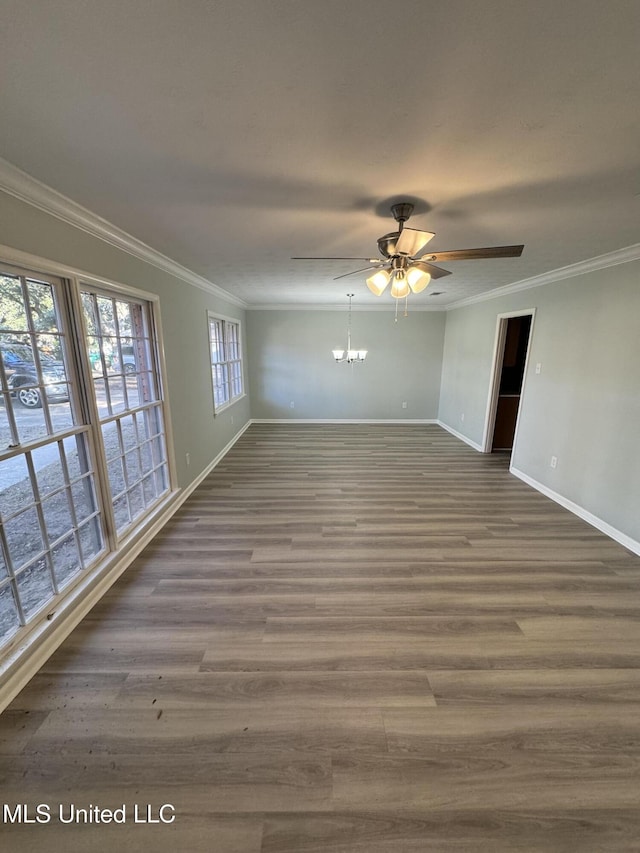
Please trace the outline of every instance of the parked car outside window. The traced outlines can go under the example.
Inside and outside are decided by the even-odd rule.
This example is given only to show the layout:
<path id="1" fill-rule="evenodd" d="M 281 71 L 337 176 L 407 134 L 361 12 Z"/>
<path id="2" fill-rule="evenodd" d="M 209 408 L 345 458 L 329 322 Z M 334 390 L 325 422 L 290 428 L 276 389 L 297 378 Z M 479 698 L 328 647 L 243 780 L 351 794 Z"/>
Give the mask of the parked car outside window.
<path id="1" fill-rule="evenodd" d="M 125 374 L 132 374 L 136 373 L 136 361 L 134 351 L 134 347 L 130 345 L 122 345 L 121 348 L 123 365 L 122 370 Z M 114 354 L 111 367 L 117 372 L 121 371 L 120 360 L 117 355 Z"/>
<path id="2" fill-rule="evenodd" d="M 42 406 L 41 390 L 37 386 L 39 382 L 32 347 L 26 344 L 9 342 L 0 344 L 0 350 L 10 395 L 26 408 L 38 408 Z M 69 400 L 64 367 L 64 363 L 40 352 L 39 356 L 47 399 L 49 403 L 64 402 Z"/>

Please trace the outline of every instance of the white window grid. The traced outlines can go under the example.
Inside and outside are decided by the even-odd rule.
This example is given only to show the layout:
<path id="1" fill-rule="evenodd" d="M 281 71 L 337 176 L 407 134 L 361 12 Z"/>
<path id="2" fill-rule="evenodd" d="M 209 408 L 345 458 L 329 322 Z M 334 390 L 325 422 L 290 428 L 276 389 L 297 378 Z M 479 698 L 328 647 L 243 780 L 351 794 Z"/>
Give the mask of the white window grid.
<path id="1" fill-rule="evenodd" d="M 13 470 L 0 495 L 0 644 L 36 617 L 74 578 L 94 565 L 105 551 L 105 530 L 96 490 L 95 473 L 90 451 L 90 428 L 84 421 L 74 383 L 69 375 L 69 351 L 64 313 L 61 309 L 65 285 L 60 279 L 33 275 L 3 267 L 0 282 L 2 301 L 0 341 L 11 351 L 16 341 L 24 349 L 28 348 L 36 379 L 20 386 L 37 392 L 39 401 L 33 411 L 41 415 L 40 422 L 24 427 L 25 419 L 13 407 L 18 404 L 15 391 L 10 386 L 4 358 L 0 358 L 0 375 L 5 427 L 9 434 L 9 446 L 0 448 L 0 469 L 4 475 Z M 53 410 L 47 391 L 49 385 L 40 353 L 44 340 L 60 357 L 55 371 L 64 372 L 64 381 L 58 381 L 67 399 L 62 405 L 67 417 L 60 418 Z M 52 316 L 45 329 L 39 328 L 34 317 L 38 312 L 32 301 L 37 287 Z M 14 306 L 13 321 L 7 321 L 10 303 Z M 16 324 L 16 307 L 21 304 Z"/>
<path id="2" fill-rule="evenodd" d="M 93 368 L 93 379 L 117 535 L 122 538 L 142 516 L 153 508 L 169 489 L 169 473 L 161 396 L 150 333 L 149 305 L 145 302 L 84 287 L 81 293 L 87 329 L 88 350 L 95 349 L 97 370 Z"/>
<path id="3" fill-rule="evenodd" d="M 39 414 L 39 426 L 23 431 L 24 416 L 0 358 L 0 448 L 0 475 L 8 474 L 11 464 L 20 466 L 0 485 L 0 646 L 10 641 L 21 627 L 42 619 L 58 594 L 72 588 L 84 573 L 95 569 L 105 557 L 156 506 L 171 487 L 163 398 L 150 302 L 120 294 L 120 289 L 99 291 L 90 286 L 4 265 L 0 266 L 0 296 L 7 297 L 0 305 L 0 342 L 30 348 L 30 381 L 21 386 L 40 395 L 28 415 Z M 113 495 L 113 511 L 104 445 L 96 457 L 94 453 L 108 429 L 124 476 L 120 491 Z M 38 287 L 50 294 L 49 325 L 43 328 L 35 322 L 31 294 Z M 64 400 L 49 397 L 51 369 L 43 366 L 45 345 L 55 351 Z M 97 308 L 91 330 L 81 319 L 83 304 Z M 17 505 L 11 503 L 14 492 L 5 484 L 10 479 L 24 494 Z M 118 522 L 115 506 L 119 497 L 126 506 L 126 520 Z M 13 544 L 25 529 L 25 520 L 29 522 L 27 543 Z M 113 323 L 102 322 L 100 304 Z M 101 395 L 89 389 L 102 380 Z M 86 333 L 86 354 L 78 356 Z M 5 313 L 11 320 L 18 316 L 19 323 L 4 322 Z M 17 312 L 18 294 L 22 300 L 22 313 Z M 14 305 L 11 311 L 5 310 L 9 300 Z M 107 344 L 112 358 L 106 363 Z"/>
<path id="4" fill-rule="evenodd" d="M 218 413 L 243 395 L 244 391 L 240 329 L 240 322 L 209 314 L 209 333 L 214 405 L 214 412 Z"/>

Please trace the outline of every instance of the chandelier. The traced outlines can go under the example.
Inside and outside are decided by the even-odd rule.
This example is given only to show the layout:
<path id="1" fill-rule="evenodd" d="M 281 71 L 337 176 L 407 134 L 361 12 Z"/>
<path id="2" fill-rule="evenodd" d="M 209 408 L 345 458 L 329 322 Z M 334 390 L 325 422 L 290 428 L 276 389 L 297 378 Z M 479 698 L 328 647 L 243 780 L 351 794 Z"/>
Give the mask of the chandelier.
<path id="1" fill-rule="evenodd" d="M 365 360 L 368 350 L 356 350 L 352 349 L 351 340 L 351 318 L 352 308 L 351 301 L 354 294 L 347 294 L 349 300 L 348 317 L 347 346 L 346 350 L 340 349 L 335 349 L 332 351 L 335 362 L 340 363 L 345 362 L 350 364 L 363 362 Z"/>

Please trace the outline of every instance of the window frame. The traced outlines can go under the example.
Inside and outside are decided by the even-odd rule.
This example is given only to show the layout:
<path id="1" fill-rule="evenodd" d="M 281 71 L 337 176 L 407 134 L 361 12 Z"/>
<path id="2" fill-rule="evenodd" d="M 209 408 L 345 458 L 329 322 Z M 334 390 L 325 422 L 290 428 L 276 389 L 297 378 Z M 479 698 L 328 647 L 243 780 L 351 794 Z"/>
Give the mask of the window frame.
<path id="1" fill-rule="evenodd" d="M 85 434 L 93 478 L 94 496 L 102 516 L 102 550 L 88 560 L 81 556 L 84 565 L 50 598 L 26 617 L 20 612 L 21 626 L 0 643 L 0 674 L 5 678 L 32 644 L 37 644 L 52 632 L 57 635 L 61 629 L 50 622 L 52 610 L 56 613 L 56 622 L 77 622 L 76 612 L 84 613 L 100 596 L 98 589 L 105 590 L 127 565 L 139 548 L 139 543 L 146 541 L 154 530 L 158 519 L 164 516 L 179 495 L 171 415 L 167 389 L 159 295 L 93 275 L 64 264 L 46 259 L 0 244 L 0 261 L 7 273 L 21 275 L 45 283 L 52 277 L 60 282 L 63 295 L 60 317 L 68 343 L 67 381 L 75 386 L 76 392 L 72 407 L 74 418 L 81 417 L 65 434 L 65 441 L 79 434 Z M 133 523 L 121 535 L 117 535 L 109 493 L 106 464 L 101 443 L 101 427 L 93 383 L 81 294 L 83 287 L 104 290 L 109 297 L 146 302 L 151 366 L 154 375 L 166 449 L 165 461 L 167 488 L 152 505 L 133 519 Z M 50 441 L 51 435 L 8 450 L 11 456 L 34 450 Z M 70 477 L 66 471 L 59 493 L 84 480 Z M 74 522 L 74 532 L 92 522 L 93 517 Z M 56 434 L 53 441 L 62 441 L 62 435 Z M 32 480 L 32 465 L 29 461 L 29 475 Z M 0 542 L 5 538 L 0 528 Z"/>
<path id="2" fill-rule="evenodd" d="M 95 426 L 96 440 L 100 448 L 99 458 L 100 470 L 99 481 L 105 493 L 105 502 L 108 506 L 108 532 L 115 552 L 125 542 L 137 533 L 146 518 L 176 490 L 175 464 L 173 458 L 173 438 L 171 434 L 164 366 L 159 329 L 159 297 L 133 288 L 117 286 L 83 274 L 77 278 L 77 290 L 83 334 L 83 357 L 88 364 L 89 392 L 91 399 L 91 424 Z M 135 303 L 141 307 L 147 334 L 148 348 L 148 372 L 153 375 L 154 398 L 133 407 L 126 405 L 122 411 L 114 412 L 108 388 L 107 373 L 103 354 L 101 358 L 109 413 L 102 415 L 99 408 L 88 351 L 88 333 L 82 296 L 87 291 L 98 297 Z M 123 475 L 126 488 L 119 494 L 112 493 L 109 475 L 109 465 L 121 457 L 108 458 L 102 426 L 113 423 L 120 448 L 124 449 L 121 421 L 132 416 L 136 424 L 147 415 L 160 412 L 161 430 L 122 455 Z M 141 446 L 146 443 L 151 448 L 158 438 L 164 440 L 165 458 L 149 472 L 131 485 L 125 462 L 125 457 L 134 451 L 139 458 Z M 136 515 L 132 514 L 129 493 L 137 486 L 143 488 L 143 481 L 152 475 L 155 481 L 159 475 L 166 476 L 166 488 L 152 504 Z M 124 497 L 130 522 L 123 528 L 118 528 L 115 512 L 115 503 Z M 117 352 L 122 373 L 124 373 L 121 336 L 117 334 Z"/>
<path id="3" fill-rule="evenodd" d="M 238 402 L 246 396 L 245 385 L 242 324 L 239 318 L 230 317 L 208 309 L 207 314 L 207 324 L 209 359 L 211 374 L 213 407 L 214 417 Z M 212 333 L 212 324 L 219 324 L 222 331 L 222 344 L 224 360 L 213 362 L 212 351 L 214 340 Z M 229 342 L 228 331 L 237 329 L 237 340 L 232 343 L 237 349 L 238 358 L 229 358 Z M 217 404 L 216 399 L 216 389 L 225 386 L 228 390 L 228 398 Z M 221 384 L 216 382 L 216 370 L 217 366 L 223 371 L 225 379 Z M 240 385 L 240 392 L 234 395 L 233 391 L 234 385 L 239 379 Z M 239 376 L 232 373 L 233 365 L 237 365 L 239 369 Z"/>

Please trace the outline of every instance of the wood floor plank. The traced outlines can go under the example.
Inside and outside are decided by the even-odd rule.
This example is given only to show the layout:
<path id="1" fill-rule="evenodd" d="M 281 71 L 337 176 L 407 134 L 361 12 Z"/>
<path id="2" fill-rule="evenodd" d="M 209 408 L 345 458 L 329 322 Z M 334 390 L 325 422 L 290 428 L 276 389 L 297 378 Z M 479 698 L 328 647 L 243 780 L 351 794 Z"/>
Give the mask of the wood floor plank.
<path id="1" fill-rule="evenodd" d="M 435 703 L 426 673 L 422 671 L 373 671 L 361 672 L 317 671 L 313 672 L 271 672 L 267 673 L 209 672 L 182 676 L 170 674 L 161 678 L 154 675 L 130 674 L 123 685 L 114 707 L 149 707 L 157 702 L 158 708 L 208 707 L 213 708 L 245 707 L 249 706 L 270 708 L 291 706 L 324 708 L 329 707 L 371 706 L 382 707 L 409 705 L 433 706 Z"/>
<path id="2" fill-rule="evenodd" d="M 492 704 L 505 702 L 511 706 L 518 703 L 537 704 L 554 703 L 560 701 L 571 703 L 587 703 L 612 702 L 629 703 L 640 706 L 640 670 L 627 668 L 619 670 L 603 669 L 583 669 L 544 670 L 504 671 L 434 671 L 429 673 L 429 679 L 438 705 L 451 704 Z"/>
<path id="3" fill-rule="evenodd" d="M 640 834 L 640 820 L 635 809 L 589 809 L 552 807 L 539 811 L 530 808 L 488 810 L 481 807 L 474 810 L 451 807 L 447 809 L 426 808 L 422 811 L 404 809 L 336 811 L 330 814 L 270 814 L 265 816 L 262 853 L 391 853 L 442 853 L 449 850 L 458 853 L 477 853 L 484 850 L 493 853 L 571 853 L 578 850 L 587 853 L 632 853 L 637 847 L 637 838 Z"/>
<path id="4" fill-rule="evenodd" d="M 258 643 L 216 643 L 206 650 L 199 670 L 216 672 L 233 671 L 247 672 L 256 671 L 300 671 L 311 672 L 320 670 L 357 672 L 362 671 L 449 669 L 491 669 L 488 657 L 481 650 L 480 642 L 475 638 L 442 641 L 430 639 L 426 641 L 400 640 L 392 644 L 376 642 L 345 645 L 341 640 L 303 644 L 298 642 Z"/>
<path id="5" fill-rule="evenodd" d="M 216 853 L 479 853 L 630 853 L 639 849 L 640 813 L 640 559 L 508 473 L 507 454 L 478 454 L 436 425 L 312 424 L 253 424 L 0 718 L 0 799 L 8 803 L 75 803 L 78 807 L 173 803 L 177 821 L 170 826 L 2 826 L 2 845 L 11 851 L 204 851 Z"/>
<path id="6" fill-rule="evenodd" d="M 521 631 L 514 619 L 490 616 L 451 616 L 398 617 L 335 616 L 301 617 L 268 617 L 263 639 L 273 642 L 297 640 L 307 642 L 320 642 L 328 640 L 350 642 L 388 641 L 398 637 L 487 637 L 521 635 Z"/>
<path id="7" fill-rule="evenodd" d="M 321 715 L 317 708 L 305 709 L 296 705 L 271 708 L 249 706 L 230 710 L 218 708 L 212 713 L 210 706 L 167 709 L 158 717 L 158 706 L 139 709 L 93 709 L 52 711 L 36 730 L 24 736 L 23 752 L 70 754 L 145 755 L 159 750 L 193 754 L 228 753 L 257 754 L 263 752 L 283 754 L 293 752 L 329 755 L 333 752 L 384 752 L 387 748 L 385 729 L 380 708 L 323 707 Z"/>

